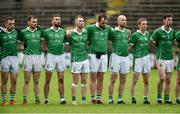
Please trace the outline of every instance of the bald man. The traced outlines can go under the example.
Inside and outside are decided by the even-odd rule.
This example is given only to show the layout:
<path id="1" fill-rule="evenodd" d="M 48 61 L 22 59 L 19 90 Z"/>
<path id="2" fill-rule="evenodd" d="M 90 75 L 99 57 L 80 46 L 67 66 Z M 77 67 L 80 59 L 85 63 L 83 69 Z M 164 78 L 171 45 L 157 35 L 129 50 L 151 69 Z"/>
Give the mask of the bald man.
<path id="1" fill-rule="evenodd" d="M 109 39 L 112 43 L 112 54 L 111 54 L 109 66 L 111 73 L 109 84 L 109 104 L 113 104 L 114 103 L 113 98 L 113 94 L 114 84 L 119 74 L 119 82 L 118 95 L 118 99 L 117 104 L 125 104 L 125 103 L 122 98 L 124 90 L 127 73 L 129 72 L 130 64 L 129 66 L 128 49 L 128 44 L 129 38 L 131 34 L 130 30 L 129 30 L 125 28 L 126 26 L 127 18 L 123 15 L 119 15 L 117 19 L 118 26 L 114 28 L 110 34 L 110 39 Z"/>

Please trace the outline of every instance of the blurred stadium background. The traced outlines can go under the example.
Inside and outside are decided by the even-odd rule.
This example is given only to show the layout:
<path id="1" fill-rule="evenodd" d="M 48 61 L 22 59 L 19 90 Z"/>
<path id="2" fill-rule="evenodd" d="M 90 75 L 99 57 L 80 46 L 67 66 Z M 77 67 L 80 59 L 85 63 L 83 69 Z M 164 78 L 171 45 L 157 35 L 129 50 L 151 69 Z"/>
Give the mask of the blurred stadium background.
<path id="1" fill-rule="evenodd" d="M 147 18 L 148 22 L 148 30 L 150 33 L 157 28 L 162 25 L 162 16 L 166 13 L 172 13 L 174 16 L 173 28 L 176 30 L 180 30 L 180 4 L 180 0 L 38 0 L 40 1 L 34 0 L 1 0 L 0 7 L 0 26 L 4 26 L 4 18 L 8 16 L 14 17 L 16 21 L 16 28 L 21 29 L 26 27 L 26 20 L 29 15 L 34 15 L 38 17 L 40 27 L 46 28 L 50 26 L 50 18 L 52 14 L 57 13 L 61 14 L 62 20 L 62 28 L 69 29 L 73 28 L 73 20 L 76 15 L 80 14 L 84 16 L 86 20 L 86 24 L 92 24 L 96 22 L 96 16 L 101 13 L 107 14 L 108 18 L 108 24 L 114 27 L 118 25 L 116 21 L 118 15 L 122 14 L 126 15 L 128 20 L 127 24 L 127 28 L 131 30 L 132 32 L 136 31 L 137 27 L 136 23 L 138 18 L 143 17 Z M 70 48 L 67 46 L 64 51 L 67 52 L 67 61 L 70 58 L 68 53 Z M 150 53 L 154 54 L 156 49 L 157 48 L 153 47 L 149 49 Z M 174 47 L 174 55 L 178 54 Z M 151 56 L 152 60 L 154 59 L 154 56 Z M 175 55 L 175 62 L 177 61 L 176 58 L 177 58 Z M 109 49 L 109 54 L 111 51 Z M 20 52 L 23 50 L 19 50 Z"/>

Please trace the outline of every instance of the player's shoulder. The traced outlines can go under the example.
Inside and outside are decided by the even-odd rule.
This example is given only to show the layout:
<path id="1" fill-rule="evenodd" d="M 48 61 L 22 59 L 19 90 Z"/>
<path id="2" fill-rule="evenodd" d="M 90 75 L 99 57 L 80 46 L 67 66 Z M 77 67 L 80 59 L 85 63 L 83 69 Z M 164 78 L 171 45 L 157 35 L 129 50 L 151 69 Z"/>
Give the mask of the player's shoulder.
<path id="1" fill-rule="evenodd" d="M 28 31 L 27 28 L 24 28 L 19 32 L 23 33 Z"/>

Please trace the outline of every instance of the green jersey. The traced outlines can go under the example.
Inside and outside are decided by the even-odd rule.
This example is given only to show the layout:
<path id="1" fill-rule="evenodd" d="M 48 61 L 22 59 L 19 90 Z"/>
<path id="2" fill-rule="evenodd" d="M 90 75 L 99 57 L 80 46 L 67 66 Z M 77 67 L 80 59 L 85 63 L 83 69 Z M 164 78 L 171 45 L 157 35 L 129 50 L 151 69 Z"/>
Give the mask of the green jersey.
<path id="1" fill-rule="evenodd" d="M 150 33 L 146 31 L 145 32 L 143 35 L 138 29 L 137 31 L 133 33 L 131 38 L 129 42 L 132 44 L 133 44 L 133 48 L 132 53 L 134 58 L 140 58 L 145 56 L 148 55 L 148 43 L 150 39 Z"/>
<path id="2" fill-rule="evenodd" d="M 41 36 L 41 30 L 37 29 L 36 29 L 33 31 L 31 31 L 27 26 L 27 28 L 22 30 L 20 34 L 20 40 L 24 42 L 24 46 L 25 50 L 24 49 L 24 54 L 29 55 L 40 55 L 41 53 L 41 38 L 40 40 Z"/>
<path id="3" fill-rule="evenodd" d="M 66 33 L 64 29 L 60 28 L 58 30 L 54 30 L 53 27 L 51 27 L 47 29 L 42 32 L 42 37 L 46 40 L 47 44 L 48 52 L 49 53 L 56 55 L 60 55 L 63 54 L 64 50 L 64 44 L 63 44 L 65 36 L 66 36 Z"/>
<path id="4" fill-rule="evenodd" d="M 0 40 L 1 54 L 1 59 L 6 57 L 9 56 L 17 56 L 17 47 L 18 33 L 16 30 L 12 30 L 11 32 L 0 32 Z"/>
<path id="5" fill-rule="evenodd" d="M 179 50 L 178 55 L 178 59 L 177 68 L 176 68 L 179 72 L 180 70 L 180 31 L 178 31 L 177 33 L 176 31 L 175 37 L 178 44 L 178 48 Z"/>
<path id="6" fill-rule="evenodd" d="M 69 37 L 69 41 L 71 48 L 71 62 L 80 62 L 86 60 L 88 57 L 86 48 L 86 44 L 88 39 L 88 33 L 86 29 L 83 29 L 83 32 L 79 33 L 75 30 L 77 29 L 74 29 L 71 34 L 70 39 Z"/>
<path id="7" fill-rule="evenodd" d="M 109 38 L 112 42 L 112 52 L 120 56 L 128 56 L 128 44 L 130 33 L 131 32 L 127 29 L 121 30 L 123 31 L 119 30 L 119 29 L 117 26 L 116 28 L 111 31 L 113 32 L 110 32 L 110 36 Z"/>
<path id="8" fill-rule="evenodd" d="M 111 27 L 107 25 L 103 29 L 97 26 L 99 25 L 95 24 L 94 25 L 90 25 L 86 27 L 86 28 L 88 32 L 88 36 L 89 46 L 90 50 L 89 48 L 90 53 L 100 52 L 101 53 L 106 53 L 107 51 L 108 44 L 108 40 L 109 34 L 111 30 Z"/>
<path id="9" fill-rule="evenodd" d="M 157 43 L 158 47 L 157 46 L 156 57 L 158 59 L 167 60 L 171 60 L 173 59 L 173 55 L 172 50 L 173 41 L 175 38 L 175 33 L 173 29 L 171 28 L 169 28 L 169 31 L 166 31 L 163 27 L 163 26 L 159 28 L 154 31 L 152 35 L 152 39 Z"/>

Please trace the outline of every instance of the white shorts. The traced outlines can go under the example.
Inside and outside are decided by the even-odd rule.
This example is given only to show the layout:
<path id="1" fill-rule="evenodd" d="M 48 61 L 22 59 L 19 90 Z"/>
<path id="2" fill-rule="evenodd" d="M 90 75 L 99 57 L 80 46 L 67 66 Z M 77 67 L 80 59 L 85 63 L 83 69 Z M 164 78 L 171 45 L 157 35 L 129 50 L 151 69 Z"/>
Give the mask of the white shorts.
<path id="1" fill-rule="evenodd" d="M 72 62 L 71 65 L 71 72 L 74 73 L 89 73 L 90 72 L 89 65 L 89 61 L 87 58 L 86 60 L 79 62 Z"/>
<path id="2" fill-rule="evenodd" d="M 139 58 L 137 58 L 133 59 L 133 70 L 134 72 L 143 73 L 147 73 L 151 71 L 151 65 L 149 55 L 146 55 L 146 56 Z"/>
<path id="3" fill-rule="evenodd" d="M 110 59 L 109 64 L 109 68 L 111 72 L 119 73 L 126 74 L 128 73 L 130 68 L 130 63 L 128 55 L 127 57 L 120 56 L 114 53 L 112 53 Z"/>
<path id="4" fill-rule="evenodd" d="M 8 56 L 4 58 L 1 60 L 1 71 L 6 72 L 18 72 L 19 68 L 19 64 L 18 57 L 16 56 Z"/>
<path id="5" fill-rule="evenodd" d="M 96 54 L 89 54 L 89 58 L 90 70 L 92 72 L 106 72 L 107 70 L 108 59 L 107 54 L 101 56 L 100 59 L 98 59 L 96 58 Z"/>
<path id="6" fill-rule="evenodd" d="M 162 60 L 158 59 L 157 61 L 156 59 L 156 64 L 158 69 L 164 69 L 166 73 L 167 72 L 172 72 L 174 68 L 174 61 L 172 60 Z"/>
<path id="7" fill-rule="evenodd" d="M 24 69 L 24 71 L 32 71 L 37 72 L 42 70 L 42 64 L 41 55 L 24 55 L 23 63 Z"/>
<path id="8" fill-rule="evenodd" d="M 64 54 L 60 55 L 54 55 L 49 53 L 46 55 L 45 66 L 45 70 L 47 71 L 51 71 L 55 70 L 59 72 L 61 72 L 65 70 L 66 69 L 65 58 Z"/>

